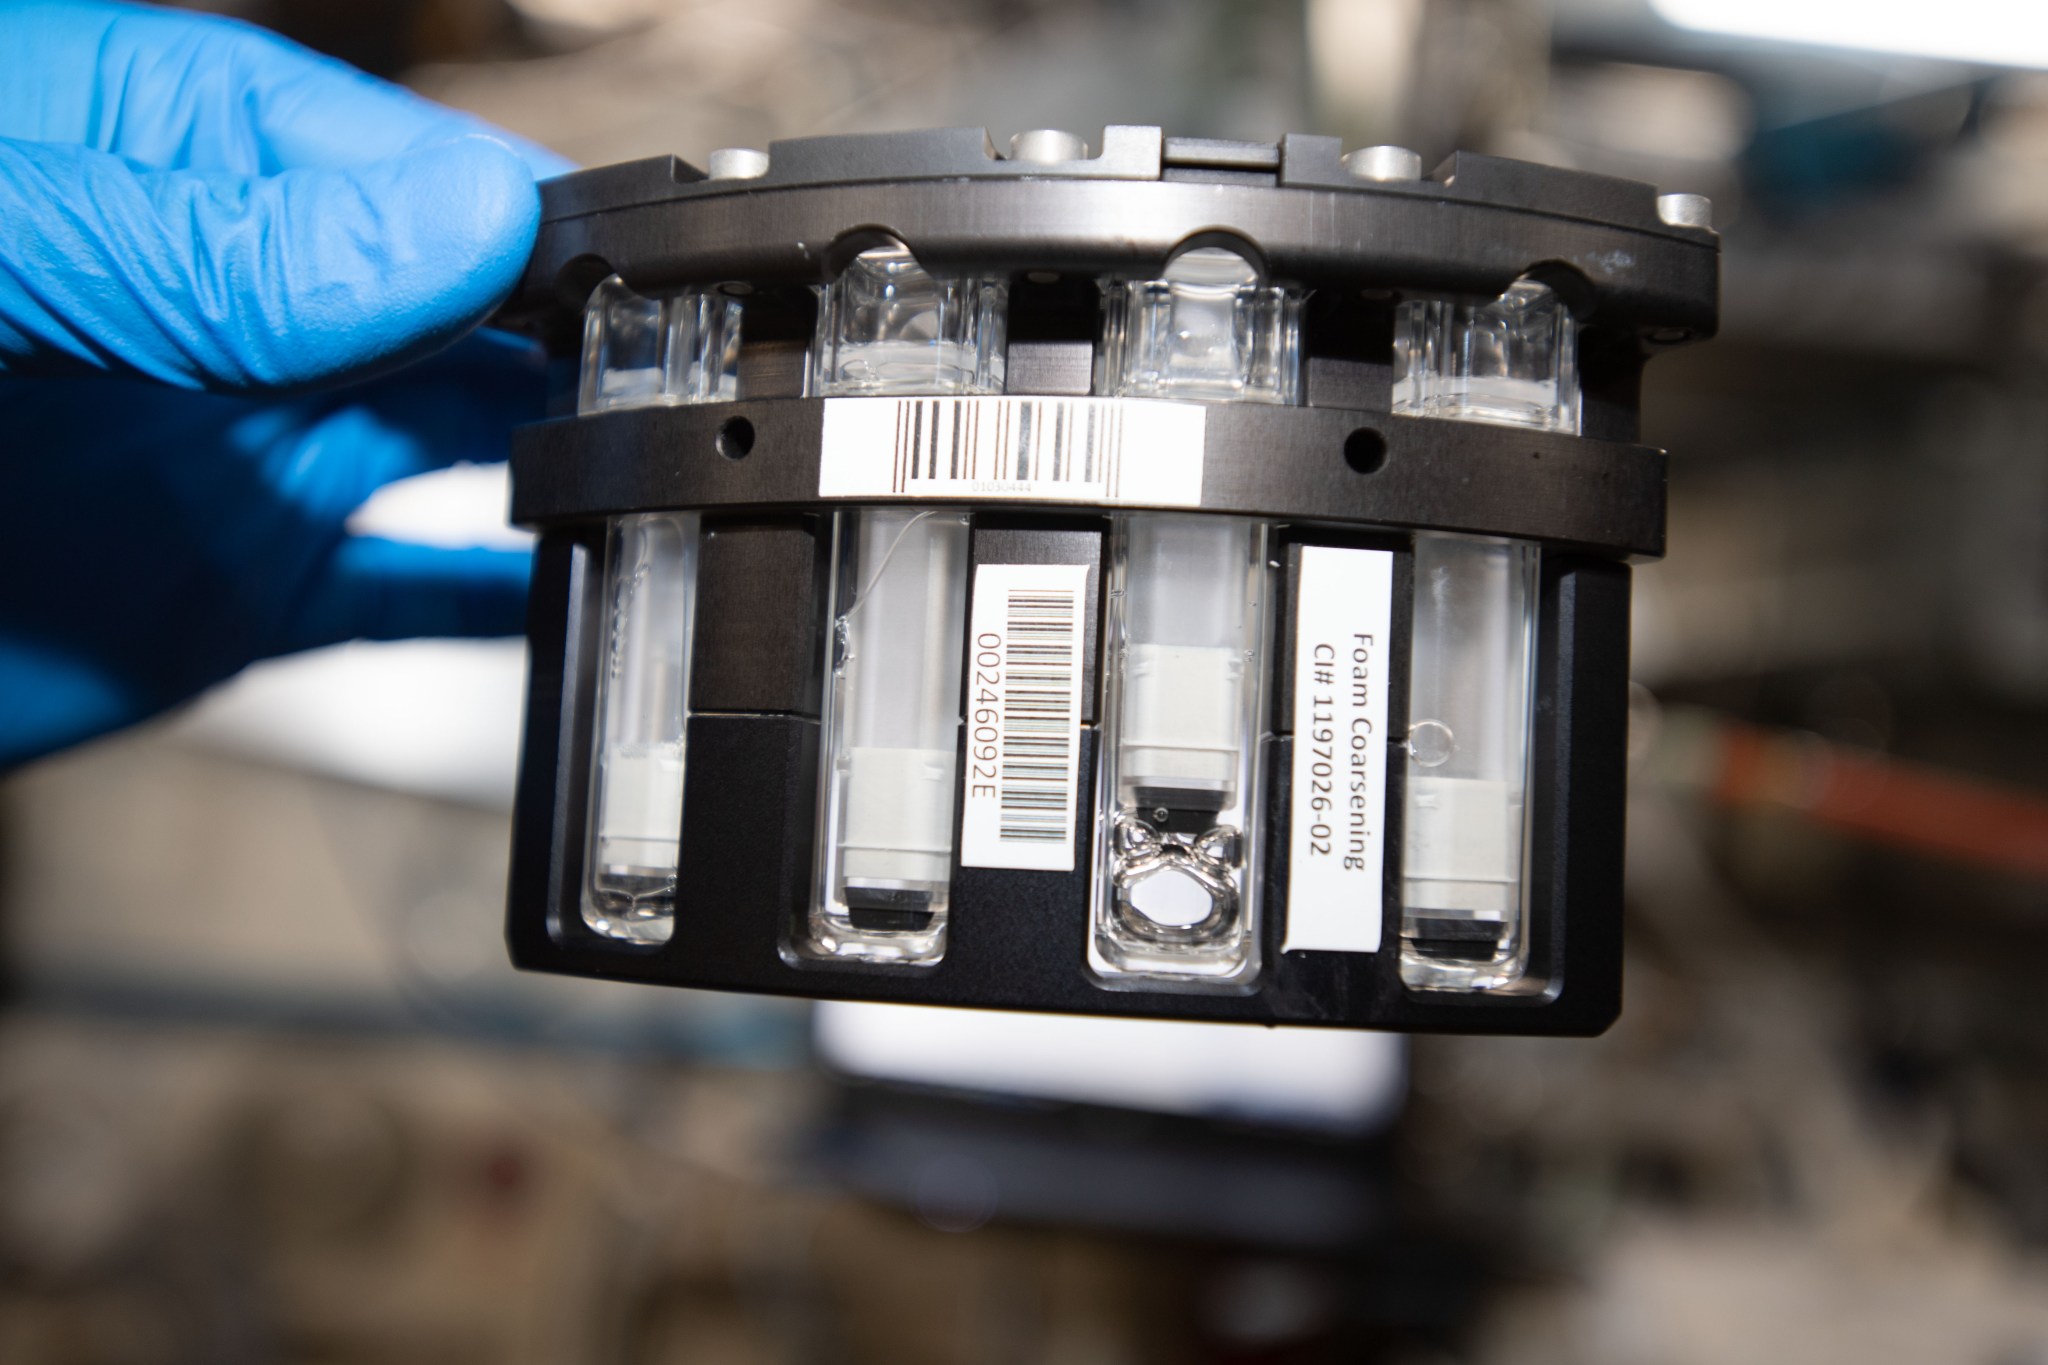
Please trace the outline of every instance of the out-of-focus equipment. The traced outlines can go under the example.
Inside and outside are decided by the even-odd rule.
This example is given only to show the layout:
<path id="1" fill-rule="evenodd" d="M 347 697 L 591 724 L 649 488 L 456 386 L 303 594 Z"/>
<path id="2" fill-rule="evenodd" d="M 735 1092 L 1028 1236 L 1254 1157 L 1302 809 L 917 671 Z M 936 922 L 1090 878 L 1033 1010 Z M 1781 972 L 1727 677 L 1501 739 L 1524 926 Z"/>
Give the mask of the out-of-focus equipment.
<path id="1" fill-rule="evenodd" d="M 1664 456 L 1636 445 L 1638 376 L 1648 355 L 1713 332 L 1719 251 L 1705 201 L 1640 184 L 1461 153 L 1428 178 L 1414 153 L 1295 134 L 1276 145 L 1168 138 L 1155 128 L 1109 127 L 1098 155 L 1071 133 L 1024 133 L 1000 156 L 980 129 L 802 140 L 712 154 L 707 174 L 670 157 L 584 172 L 547 183 L 540 244 L 504 320 L 545 335 L 561 363 L 562 416 L 516 437 L 513 517 L 541 531 L 509 926 L 514 959 L 532 968 L 725 989 L 1070 1012 L 1415 1029 L 1593 1033 L 1617 1013 L 1630 558 L 1662 552 Z"/>

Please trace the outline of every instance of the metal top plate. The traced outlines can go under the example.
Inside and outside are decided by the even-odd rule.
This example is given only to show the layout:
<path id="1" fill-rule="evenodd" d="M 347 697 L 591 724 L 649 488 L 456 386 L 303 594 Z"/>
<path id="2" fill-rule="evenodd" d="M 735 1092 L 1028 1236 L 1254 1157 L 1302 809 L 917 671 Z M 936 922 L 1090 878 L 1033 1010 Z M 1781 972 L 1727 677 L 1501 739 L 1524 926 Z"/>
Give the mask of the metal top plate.
<path id="1" fill-rule="evenodd" d="M 1663 224 L 1651 185 L 1469 153 L 1453 155 L 1429 179 L 1373 183 L 1350 175 L 1338 139 L 1292 134 L 1276 145 L 1165 138 L 1157 128 L 1111 127 L 1098 156 L 1066 162 L 1021 162 L 1000 157 L 980 128 L 800 139 L 771 143 L 767 172 L 757 178 L 711 180 L 677 157 L 658 158 L 571 174 L 543 184 L 544 225 L 528 271 L 505 316 L 514 323 L 535 323 L 575 311 L 595 280 L 615 271 L 642 293 L 666 293 L 693 284 L 743 282 L 753 286 L 823 282 L 862 249 L 893 236 L 934 270 L 1052 271 L 1151 275 L 1188 245 L 1226 244 L 1258 260 L 1272 279 L 1307 286 L 1492 296 L 1532 268 L 1577 275 L 1588 288 L 1574 306 L 1588 324 L 1650 331 L 1661 345 L 1700 339 L 1714 331 L 1718 296 L 1718 238 L 1710 231 Z"/>

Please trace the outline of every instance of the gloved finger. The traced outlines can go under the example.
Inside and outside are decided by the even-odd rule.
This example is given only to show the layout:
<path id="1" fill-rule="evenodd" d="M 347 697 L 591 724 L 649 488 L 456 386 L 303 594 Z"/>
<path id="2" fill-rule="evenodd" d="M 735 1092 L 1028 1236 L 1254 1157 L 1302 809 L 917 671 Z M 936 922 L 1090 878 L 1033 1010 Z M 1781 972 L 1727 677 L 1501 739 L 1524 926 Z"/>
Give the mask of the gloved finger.
<path id="1" fill-rule="evenodd" d="M 348 442 L 352 491 L 336 496 L 351 508 L 387 483 L 460 463 L 496 463 L 507 458 L 512 428 L 544 416 L 544 356 L 528 343 L 499 334 L 477 333 L 427 361 L 348 392 L 334 419 L 332 436 Z"/>
<path id="2" fill-rule="evenodd" d="M 522 158 L 537 177 L 559 174 L 572 166 L 551 152 L 247 24 L 224 18 L 91 0 L 19 0 L 0 7 L 0 53 L 6 53 L 7 76 L 0 84 L 0 137 L 85 145 L 155 168 L 257 175 L 291 168 L 344 166 L 389 157 L 429 144 L 480 133 L 497 137 Z"/>
<path id="3" fill-rule="evenodd" d="M 430 375 L 436 378 L 507 380 L 524 386 L 530 379 L 537 385 L 544 382 L 547 371 L 547 351 L 539 342 L 527 336 L 487 326 L 470 333 L 456 343 L 405 371 L 409 375 Z"/>
<path id="4" fill-rule="evenodd" d="M 35 640 L 0 630 L 0 695 L 8 702 L 0 711 L 0 775 L 27 761 L 79 742 L 135 719 L 136 701 L 91 660 Z"/>
<path id="5" fill-rule="evenodd" d="M 73 147 L 0 140 L 0 338 L 0 373 L 47 374 L 82 371 L 142 377 L 191 389 L 287 390 L 361 376 L 428 354 L 474 326 L 508 293 L 524 266 L 539 221 L 538 193 L 523 163 L 491 139 L 470 136 L 357 167 L 290 171 L 260 178 L 140 170 L 117 157 Z"/>
<path id="6" fill-rule="evenodd" d="M 357 639 L 392 640 L 418 637 L 489 637 L 522 634 L 531 558 L 527 550 L 433 547 L 368 536 L 346 537 L 306 587 L 298 605 L 268 652 L 279 654 Z"/>

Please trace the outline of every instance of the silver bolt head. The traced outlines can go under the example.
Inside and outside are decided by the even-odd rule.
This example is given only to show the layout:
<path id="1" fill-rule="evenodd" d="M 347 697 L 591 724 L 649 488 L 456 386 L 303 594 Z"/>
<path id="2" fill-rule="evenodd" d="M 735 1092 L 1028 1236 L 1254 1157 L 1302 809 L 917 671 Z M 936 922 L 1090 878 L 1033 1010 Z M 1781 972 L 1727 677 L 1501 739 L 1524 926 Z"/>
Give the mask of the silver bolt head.
<path id="1" fill-rule="evenodd" d="M 1712 202 L 1707 196 L 1691 193 L 1669 193 L 1658 196 L 1657 207 L 1660 220 L 1668 225 L 1704 229 L 1712 229 Z"/>
<path id="2" fill-rule="evenodd" d="M 1422 179 L 1423 169 L 1420 154 L 1408 148 L 1390 145 L 1381 145 L 1354 150 L 1341 158 L 1347 169 L 1355 178 L 1376 182 L 1413 181 Z"/>
<path id="3" fill-rule="evenodd" d="M 1051 164 L 1086 159 L 1090 156 L 1088 144 L 1076 134 L 1056 129 L 1039 129 L 1018 133 L 1010 140 L 1011 159 L 1036 164 Z"/>
<path id="4" fill-rule="evenodd" d="M 710 153 L 707 163 L 708 178 L 716 180 L 760 178 L 769 170 L 769 157 L 765 152 L 748 148 L 723 148 Z"/>

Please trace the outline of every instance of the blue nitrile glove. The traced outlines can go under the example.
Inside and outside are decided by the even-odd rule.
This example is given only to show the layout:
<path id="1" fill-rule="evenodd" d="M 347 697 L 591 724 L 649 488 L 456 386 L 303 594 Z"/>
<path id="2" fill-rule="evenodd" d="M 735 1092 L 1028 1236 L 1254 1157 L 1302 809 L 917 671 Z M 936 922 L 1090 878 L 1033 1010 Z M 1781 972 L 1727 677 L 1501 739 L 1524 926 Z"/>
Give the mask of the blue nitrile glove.
<path id="1" fill-rule="evenodd" d="M 425 548 L 349 535 L 347 516 L 382 483 L 459 460 L 501 458 L 508 425 L 538 412 L 538 374 L 525 347 L 485 335 L 446 350 L 490 312 L 518 278 L 538 223 L 535 177 L 568 168 L 552 155 L 241 23 L 91 0 L 0 0 L 0 766 L 151 716 L 265 656 L 353 638 L 514 633 L 520 629 L 528 557 L 521 551 Z"/>

